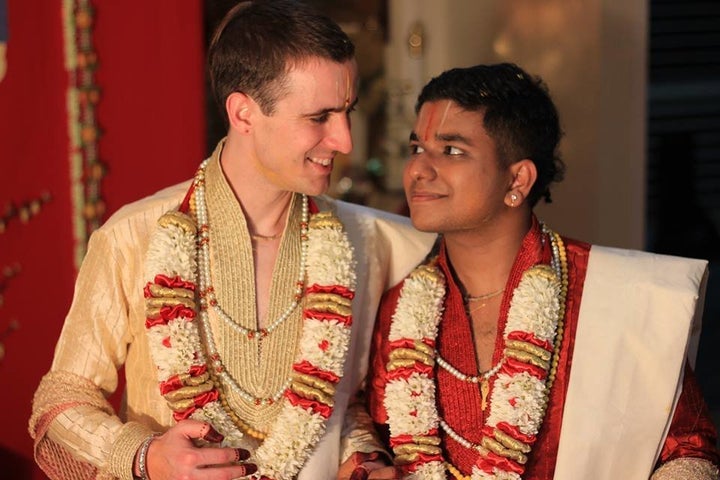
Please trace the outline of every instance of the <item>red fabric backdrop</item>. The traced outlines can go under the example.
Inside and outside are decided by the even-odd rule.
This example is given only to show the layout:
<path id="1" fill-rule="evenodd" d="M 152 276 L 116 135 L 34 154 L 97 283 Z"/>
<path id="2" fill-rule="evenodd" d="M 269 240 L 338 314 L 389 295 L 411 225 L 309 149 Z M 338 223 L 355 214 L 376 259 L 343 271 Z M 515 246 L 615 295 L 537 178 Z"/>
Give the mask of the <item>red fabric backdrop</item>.
<path id="1" fill-rule="evenodd" d="M 64 48 L 62 2 L 48 1 L 8 0 L 9 38 L 7 48 L 7 74 L 0 84 L 0 209 L 11 201 L 16 203 L 35 198 L 47 190 L 53 199 L 27 224 L 12 220 L 0 237 L 0 268 L 19 263 L 22 272 L 8 283 L 0 311 L 0 333 L 15 318 L 21 327 L 5 339 L 5 356 L 0 362 L 0 471 L 0 478 L 44 479 L 33 465 L 31 441 L 27 432 L 32 395 L 40 379 L 50 366 L 54 346 L 71 300 L 74 276 L 66 101 L 67 75 L 64 69 Z M 101 90 L 97 122 L 104 133 L 99 142 L 100 159 L 109 167 L 101 188 L 108 215 L 126 203 L 191 176 L 205 153 L 203 18 L 201 1 L 155 0 L 151 2 L 131 0 L 121 2 L 94 2 L 94 42 L 99 64 L 95 79 Z"/>

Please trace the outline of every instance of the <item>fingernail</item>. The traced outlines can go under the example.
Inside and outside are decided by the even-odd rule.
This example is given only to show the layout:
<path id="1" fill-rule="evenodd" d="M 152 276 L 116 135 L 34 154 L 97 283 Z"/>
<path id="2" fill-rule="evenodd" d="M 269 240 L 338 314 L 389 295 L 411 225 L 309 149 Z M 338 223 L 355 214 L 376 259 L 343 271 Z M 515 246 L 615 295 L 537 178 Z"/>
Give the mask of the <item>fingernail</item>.
<path id="1" fill-rule="evenodd" d="M 250 452 L 247 450 L 239 448 L 238 449 L 237 447 L 236 452 L 237 461 L 241 461 L 246 460 L 250 458 Z"/>
<path id="2" fill-rule="evenodd" d="M 253 474 L 257 472 L 257 466 L 254 464 L 244 464 L 245 472 L 244 476 L 252 475 Z"/>
<path id="3" fill-rule="evenodd" d="M 207 441 L 213 443 L 217 443 L 221 442 L 224 438 L 224 436 L 212 428 L 209 429 L 209 430 L 202 438 Z"/>

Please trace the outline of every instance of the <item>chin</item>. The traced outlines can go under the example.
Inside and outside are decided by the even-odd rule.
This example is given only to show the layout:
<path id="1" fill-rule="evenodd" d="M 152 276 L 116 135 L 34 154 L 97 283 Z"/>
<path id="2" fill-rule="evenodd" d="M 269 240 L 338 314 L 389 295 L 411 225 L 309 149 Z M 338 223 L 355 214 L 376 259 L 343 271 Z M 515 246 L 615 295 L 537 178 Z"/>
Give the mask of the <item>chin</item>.
<path id="1" fill-rule="evenodd" d="M 329 187 L 329 183 L 319 185 L 313 185 L 297 190 L 300 193 L 310 196 L 319 196 L 324 194 L 328 191 Z"/>
<path id="2" fill-rule="evenodd" d="M 426 219 L 416 218 L 411 215 L 411 221 L 414 228 L 422 232 L 437 233 L 442 226 L 436 222 L 429 221 Z"/>

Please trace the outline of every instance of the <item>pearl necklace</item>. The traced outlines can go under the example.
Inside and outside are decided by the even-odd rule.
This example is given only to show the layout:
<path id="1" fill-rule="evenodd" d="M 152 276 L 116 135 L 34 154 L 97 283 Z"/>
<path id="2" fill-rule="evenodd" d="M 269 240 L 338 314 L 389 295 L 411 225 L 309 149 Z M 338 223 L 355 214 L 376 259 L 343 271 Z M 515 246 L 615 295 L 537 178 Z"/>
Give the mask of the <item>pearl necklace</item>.
<path id="1" fill-rule="evenodd" d="M 200 166 L 196 175 L 194 195 L 198 225 L 198 241 L 200 309 L 199 313 L 201 326 L 206 338 L 208 355 L 217 379 L 224 384 L 229 386 L 234 393 L 247 402 L 259 405 L 269 405 L 278 401 L 291 384 L 291 378 L 287 379 L 275 393 L 267 397 L 257 397 L 246 391 L 227 370 L 217 349 L 209 319 L 208 306 L 227 324 L 234 330 L 252 339 L 261 339 L 276 329 L 287 320 L 298 306 L 302 297 L 306 268 L 309 208 L 307 196 L 302 194 L 301 239 L 301 254 L 299 274 L 293 301 L 277 319 L 266 328 L 255 330 L 248 329 L 240 325 L 222 309 L 215 295 L 211 276 L 209 243 L 210 245 L 210 227 L 205 196 L 204 178 L 207 159 Z"/>
<path id="2" fill-rule="evenodd" d="M 458 443 L 467 449 L 476 450 L 482 452 L 483 447 L 481 445 L 473 443 L 463 437 L 454 430 L 444 419 L 440 418 L 439 424 L 446 433 Z"/>
<path id="3" fill-rule="evenodd" d="M 301 253 L 299 273 L 292 302 L 278 318 L 266 328 L 257 329 L 249 329 L 242 326 L 223 310 L 217 299 L 211 276 L 209 243 L 210 245 L 210 229 L 205 198 L 204 179 L 205 170 L 208 160 L 204 160 L 197 173 L 195 181 L 195 202 L 198 223 L 200 227 L 198 231 L 199 259 L 199 282 L 201 310 L 206 311 L 208 304 L 221 319 L 237 332 L 251 339 L 261 339 L 276 329 L 289 318 L 300 302 L 303 293 L 306 268 L 309 209 L 307 196 L 302 194 L 301 235 Z"/>
<path id="4" fill-rule="evenodd" d="M 461 381 L 476 384 L 488 379 L 497 373 L 502 367 L 505 361 L 504 355 L 497 364 L 496 364 L 490 369 L 477 376 L 467 375 L 462 373 L 441 356 L 438 350 L 435 350 L 435 359 L 439 366 L 456 378 Z"/>

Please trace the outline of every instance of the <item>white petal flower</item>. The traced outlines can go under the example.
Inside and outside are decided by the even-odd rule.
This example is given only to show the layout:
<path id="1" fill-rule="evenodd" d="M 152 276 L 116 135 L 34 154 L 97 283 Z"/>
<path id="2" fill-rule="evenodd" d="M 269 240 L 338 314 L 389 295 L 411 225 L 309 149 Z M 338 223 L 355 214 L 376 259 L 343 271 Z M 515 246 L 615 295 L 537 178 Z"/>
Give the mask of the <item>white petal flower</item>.
<path id="1" fill-rule="evenodd" d="M 162 274 L 172 277 L 179 276 L 184 279 L 195 279 L 197 267 L 195 256 L 195 236 L 186 232 L 177 226 L 169 225 L 164 227 L 158 227 L 151 236 L 145 263 L 146 281 L 152 282 L 157 274 Z"/>
<path id="2" fill-rule="evenodd" d="M 435 383 L 425 375 L 413 372 L 407 379 L 399 379 L 391 381 L 386 385 L 385 406 L 389 420 L 391 436 L 397 436 L 401 434 L 419 435 L 426 434 L 428 430 L 438 427 L 439 419 L 435 403 Z"/>
<path id="3" fill-rule="evenodd" d="M 502 420 L 518 427 L 525 435 L 536 435 L 544 417 L 544 400 L 546 387 L 544 382 L 525 372 L 510 376 L 505 374 L 498 375 L 491 398 L 491 410 L 486 423 L 490 426 L 495 426 Z"/>
<path id="4" fill-rule="evenodd" d="M 317 444 L 325 429 L 325 420 L 320 414 L 310 412 L 302 408 L 286 404 L 274 423 L 272 430 L 262 446 L 258 448 L 255 457 L 258 461 L 259 471 L 262 475 L 278 480 L 292 480 L 300 469 L 309 455 L 308 446 Z"/>
<path id="5" fill-rule="evenodd" d="M 437 327 L 442 314 L 442 308 L 445 292 L 444 283 L 437 282 L 423 275 L 409 277 L 405 280 L 393 319 L 389 335 L 390 341 L 406 338 L 414 339 L 433 338 L 437 337 Z"/>
<path id="6" fill-rule="evenodd" d="M 202 364 L 198 356 L 202 349 L 195 323 L 189 321 L 183 317 L 169 321 L 167 325 L 158 325 L 147 331 L 152 358 L 158 367 L 158 377 L 160 381 L 165 381 L 171 376 L 180 372 L 187 372 L 192 365 Z M 165 339 L 168 339 L 170 347 L 164 346 Z"/>
<path id="7" fill-rule="evenodd" d="M 353 248 L 344 232 L 334 228 L 309 229 L 308 236 L 307 263 L 312 269 L 312 275 L 308 275 L 310 284 L 331 285 L 345 285 L 354 291 L 356 278 L 355 271 L 356 265 L 353 256 Z"/>
<path id="8" fill-rule="evenodd" d="M 318 368 L 332 372 L 339 376 L 343 375 L 344 362 L 350 342 L 350 329 L 344 324 L 335 320 L 326 321 L 309 318 L 304 321 L 303 331 L 301 340 L 299 357 L 308 361 Z"/>
<path id="9" fill-rule="evenodd" d="M 521 476 L 513 472 L 509 472 L 494 468 L 493 474 L 489 474 L 483 471 L 476 467 L 473 467 L 472 475 L 471 476 L 471 480 L 521 480 Z"/>
<path id="10" fill-rule="evenodd" d="M 446 480 L 445 465 L 441 462 L 434 461 L 426 463 L 420 465 L 416 470 L 405 477 L 406 480 Z"/>

